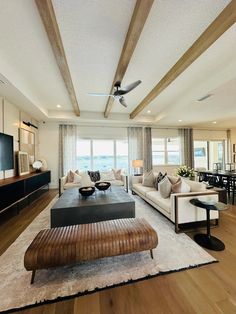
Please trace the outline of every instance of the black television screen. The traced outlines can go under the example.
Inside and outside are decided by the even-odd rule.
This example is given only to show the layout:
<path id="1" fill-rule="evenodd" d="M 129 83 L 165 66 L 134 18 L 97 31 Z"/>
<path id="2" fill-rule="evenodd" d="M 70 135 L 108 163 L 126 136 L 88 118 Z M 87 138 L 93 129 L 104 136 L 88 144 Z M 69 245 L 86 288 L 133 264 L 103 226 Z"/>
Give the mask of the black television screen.
<path id="1" fill-rule="evenodd" d="M 13 136 L 8 135 L 3 133 L 0 133 L 0 170 L 7 170 L 14 169 L 14 162 L 13 143 Z"/>

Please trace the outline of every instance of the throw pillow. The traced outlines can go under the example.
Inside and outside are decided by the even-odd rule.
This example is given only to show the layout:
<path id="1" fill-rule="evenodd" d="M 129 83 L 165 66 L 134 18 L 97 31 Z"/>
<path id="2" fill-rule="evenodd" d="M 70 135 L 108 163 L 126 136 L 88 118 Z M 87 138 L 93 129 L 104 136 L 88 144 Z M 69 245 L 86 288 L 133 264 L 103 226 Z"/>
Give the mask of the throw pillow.
<path id="1" fill-rule="evenodd" d="M 168 175 L 167 176 L 172 185 L 176 183 L 179 179 L 179 177 L 178 176 Z"/>
<path id="2" fill-rule="evenodd" d="M 73 183 L 76 184 L 81 184 L 82 176 L 77 174 L 78 173 L 74 173 L 74 178 Z"/>
<path id="3" fill-rule="evenodd" d="M 154 182 L 155 178 L 153 172 L 154 171 L 151 171 L 147 173 L 144 173 L 143 178 L 142 185 L 148 187 L 152 187 L 154 186 Z"/>
<path id="4" fill-rule="evenodd" d="M 121 180 L 121 175 L 122 169 L 112 169 L 113 172 L 116 180 Z"/>
<path id="5" fill-rule="evenodd" d="M 75 173 L 71 170 L 70 170 L 67 175 L 67 182 L 72 183 L 73 183 L 74 179 L 74 175 Z"/>
<path id="6" fill-rule="evenodd" d="M 155 177 L 154 186 L 158 191 L 158 184 L 163 180 L 166 175 L 166 173 L 164 174 L 163 175 L 160 171 L 159 174 Z"/>
<path id="7" fill-rule="evenodd" d="M 86 173 L 82 174 L 81 175 L 81 187 L 84 187 L 93 186 L 94 184 L 91 180 L 89 175 Z"/>
<path id="8" fill-rule="evenodd" d="M 114 181 L 115 179 L 115 177 L 113 171 L 108 171 L 110 172 L 101 172 L 101 176 L 100 180 L 103 181 Z"/>
<path id="9" fill-rule="evenodd" d="M 88 175 L 90 176 L 92 182 L 96 182 L 100 180 L 100 172 L 98 171 L 88 171 Z"/>
<path id="10" fill-rule="evenodd" d="M 190 192 L 190 187 L 185 181 L 180 178 L 179 178 L 177 182 L 176 183 L 172 185 L 172 192 L 175 193 L 186 193 Z"/>
<path id="11" fill-rule="evenodd" d="M 166 175 L 160 183 L 159 181 L 158 188 L 158 189 L 162 198 L 166 199 L 166 198 L 170 197 L 172 186 L 172 185 L 169 180 L 167 176 Z"/>

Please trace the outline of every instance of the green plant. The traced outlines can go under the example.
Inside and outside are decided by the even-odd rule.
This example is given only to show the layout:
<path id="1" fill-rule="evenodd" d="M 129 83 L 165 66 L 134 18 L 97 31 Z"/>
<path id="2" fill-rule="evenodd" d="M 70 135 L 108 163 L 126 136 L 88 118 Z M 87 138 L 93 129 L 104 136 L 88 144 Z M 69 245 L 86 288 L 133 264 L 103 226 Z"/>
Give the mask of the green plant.
<path id="1" fill-rule="evenodd" d="M 177 175 L 181 176 L 182 177 L 193 177 L 194 175 L 194 169 L 191 168 L 184 165 L 185 166 L 181 166 L 177 169 L 176 174 Z"/>

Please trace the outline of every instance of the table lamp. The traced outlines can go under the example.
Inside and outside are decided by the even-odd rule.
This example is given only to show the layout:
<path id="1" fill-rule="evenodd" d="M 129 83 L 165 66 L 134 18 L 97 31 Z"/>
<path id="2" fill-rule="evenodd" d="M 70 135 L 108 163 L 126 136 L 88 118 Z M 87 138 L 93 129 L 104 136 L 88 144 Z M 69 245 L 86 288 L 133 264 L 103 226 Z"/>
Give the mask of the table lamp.
<path id="1" fill-rule="evenodd" d="M 132 167 L 135 169 L 134 174 L 135 176 L 139 176 L 141 175 L 140 170 L 140 168 L 143 168 L 143 160 L 141 160 L 135 159 L 137 160 L 132 160 Z"/>

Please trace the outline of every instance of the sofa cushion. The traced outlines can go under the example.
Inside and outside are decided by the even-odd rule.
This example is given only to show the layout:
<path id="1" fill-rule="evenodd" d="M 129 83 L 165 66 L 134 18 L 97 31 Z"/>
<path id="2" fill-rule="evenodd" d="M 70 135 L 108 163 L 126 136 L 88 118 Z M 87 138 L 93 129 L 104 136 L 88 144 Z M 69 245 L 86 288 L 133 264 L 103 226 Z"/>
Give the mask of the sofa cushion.
<path id="1" fill-rule="evenodd" d="M 172 184 L 172 192 L 175 193 L 186 193 L 190 192 L 190 187 L 186 181 L 181 179 L 180 177 L 177 182 L 174 184 Z"/>
<path id="2" fill-rule="evenodd" d="M 152 187 L 147 187 L 142 185 L 142 183 L 135 183 L 137 184 L 133 184 L 133 189 L 136 190 L 136 191 L 144 196 L 146 196 L 146 193 L 152 191 L 156 191 L 156 189 Z"/>
<path id="3" fill-rule="evenodd" d="M 89 175 L 92 182 L 96 182 L 100 180 L 100 172 L 98 171 L 88 171 L 88 175 Z"/>
<path id="4" fill-rule="evenodd" d="M 172 185 L 176 183 L 179 179 L 181 177 L 171 175 L 167 175 L 168 178 Z"/>
<path id="5" fill-rule="evenodd" d="M 72 188 L 78 188 L 82 187 L 81 183 L 69 183 L 67 182 L 64 186 L 63 188 L 66 190 Z M 93 183 L 92 181 L 90 186 L 94 186 L 94 181 Z"/>
<path id="6" fill-rule="evenodd" d="M 169 197 L 171 192 L 172 185 L 169 180 L 167 176 L 165 176 L 163 180 L 158 184 L 158 190 L 160 191 L 160 195 L 165 199 Z"/>
<path id="7" fill-rule="evenodd" d="M 154 171 L 149 171 L 151 172 L 144 173 L 143 178 L 142 185 L 146 187 L 152 187 L 154 186 L 154 182 L 155 178 L 153 172 Z"/>
<path id="8" fill-rule="evenodd" d="M 159 206 L 163 209 L 170 213 L 171 209 L 171 202 L 170 197 L 166 198 L 162 198 L 160 192 L 158 191 L 151 191 L 147 193 L 146 192 L 146 197 L 154 203 Z"/>
<path id="9" fill-rule="evenodd" d="M 121 180 L 110 180 L 112 181 L 107 180 L 106 182 L 108 182 L 112 184 L 110 185 L 119 186 L 123 186 L 124 184 L 125 183 Z M 101 180 L 95 183 L 101 182 L 105 182 Z"/>
<path id="10" fill-rule="evenodd" d="M 204 183 L 200 182 L 193 181 L 191 180 L 183 179 L 190 187 L 190 192 L 197 192 L 206 191 L 206 185 Z"/>

